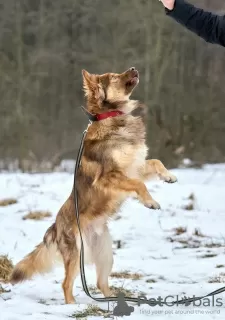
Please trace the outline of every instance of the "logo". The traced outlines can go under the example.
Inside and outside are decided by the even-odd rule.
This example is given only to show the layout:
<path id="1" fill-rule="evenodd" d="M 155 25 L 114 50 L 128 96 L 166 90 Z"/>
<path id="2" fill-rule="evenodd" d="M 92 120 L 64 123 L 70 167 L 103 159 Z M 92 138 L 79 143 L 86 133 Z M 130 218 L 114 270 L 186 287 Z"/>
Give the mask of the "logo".
<path id="1" fill-rule="evenodd" d="M 121 316 L 119 317 L 126 316 L 130 316 L 134 311 L 134 307 L 129 306 L 126 302 L 125 299 L 125 294 L 121 292 L 119 292 L 118 297 L 117 304 L 113 311 L 113 315 L 116 316 Z"/>

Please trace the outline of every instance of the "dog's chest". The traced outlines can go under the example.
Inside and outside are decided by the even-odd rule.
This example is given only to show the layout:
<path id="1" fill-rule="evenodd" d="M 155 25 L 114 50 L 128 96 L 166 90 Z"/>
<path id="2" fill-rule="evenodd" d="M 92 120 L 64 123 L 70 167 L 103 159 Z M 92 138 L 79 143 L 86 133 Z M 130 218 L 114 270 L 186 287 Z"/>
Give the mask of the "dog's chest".
<path id="1" fill-rule="evenodd" d="M 140 171 L 144 168 L 148 150 L 147 146 L 143 143 L 135 145 L 122 145 L 121 148 L 113 151 L 113 159 L 128 178 L 138 178 L 140 175 Z"/>
<path id="2" fill-rule="evenodd" d="M 148 150 L 147 151 L 147 146 L 144 144 L 137 146 L 132 158 L 132 154 L 131 156 L 132 160 L 129 164 L 126 170 L 126 175 L 130 178 L 139 178 L 140 174 L 140 171 L 144 168 Z"/>
<path id="3" fill-rule="evenodd" d="M 128 122 L 126 127 L 119 129 L 117 133 L 119 137 L 117 146 L 112 152 L 113 160 L 119 167 L 124 173 L 127 177 L 132 178 L 140 178 L 140 173 L 144 167 L 148 151 L 145 140 L 145 129 L 141 122 L 132 120 Z"/>

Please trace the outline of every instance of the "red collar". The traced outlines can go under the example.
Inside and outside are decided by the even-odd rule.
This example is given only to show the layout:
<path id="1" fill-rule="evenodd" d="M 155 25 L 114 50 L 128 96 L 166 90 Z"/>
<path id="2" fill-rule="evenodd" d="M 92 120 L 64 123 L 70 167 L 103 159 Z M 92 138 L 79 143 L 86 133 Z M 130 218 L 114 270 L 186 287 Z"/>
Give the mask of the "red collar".
<path id="1" fill-rule="evenodd" d="M 82 107 L 84 111 L 88 117 L 90 121 L 94 122 L 95 121 L 99 121 L 104 120 L 111 117 L 115 117 L 121 115 L 122 115 L 125 113 L 119 110 L 114 111 L 110 111 L 100 114 L 96 114 L 94 115 L 89 112 L 84 108 Z"/>
<path id="2" fill-rule="evenodd" d="M 125 114 L 121 111 L 117 110 L 118 111 L 111 111 L 100 114 L 95 115 L 96 119 L 95 121 L 99 121 L 104 120 L 111 117 L 114 117 Z"/>

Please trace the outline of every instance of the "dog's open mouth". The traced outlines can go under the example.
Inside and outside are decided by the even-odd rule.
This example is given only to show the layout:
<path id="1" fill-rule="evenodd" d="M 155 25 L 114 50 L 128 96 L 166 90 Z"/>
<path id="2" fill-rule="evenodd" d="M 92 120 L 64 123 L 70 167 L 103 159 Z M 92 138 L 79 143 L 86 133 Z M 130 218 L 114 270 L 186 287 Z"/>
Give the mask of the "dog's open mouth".
<path id="1" fill-rule="evenodd" d="M 138 71 L 135 71 L 132 76 L 131 79 L 130 79 L 126 82 L 126 86 L 128 86 L 128 87 L 137 85 L 139 81 L 139 75 Z"/>

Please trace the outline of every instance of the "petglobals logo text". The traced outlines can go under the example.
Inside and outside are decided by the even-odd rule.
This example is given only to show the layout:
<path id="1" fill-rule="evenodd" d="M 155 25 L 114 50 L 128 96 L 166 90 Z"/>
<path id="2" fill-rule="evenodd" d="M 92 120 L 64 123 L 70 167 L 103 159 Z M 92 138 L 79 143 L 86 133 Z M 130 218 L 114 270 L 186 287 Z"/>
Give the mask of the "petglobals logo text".
<path id="1" fill-rule="evenodd" d="M 188 296 L 188 297 L 185 296 L 181 298 L 179 296 L 175 296 L 169 295 L 170 296 L 163 297 L 159 296 L 156 298 L 152 298 L 148 299 L 144 296 L 139 296 L 138 299 L 138 306 L 144 305 L 148 305 L 153 307 L 155 306 L 164 307 L 162 306 L 172 307 L 181 305 L 185 306 L 202 307 L 221 307 L 225 304 L 223 304 L 223 299 L 218 297 L 213 296 L 211 297 L 207 297 L 200 299 L 193 295 L 192 297 Z"/>
<path id="2" fill-rule="evenodd" d="M 179 296 L 174 296 L 170 295 L 165 297 L 158 296 L 157 298 L 152 298 L 148 299 L 146 296 L 142 295 L 137 298 L 137 303 L 139 307 L 142 305 L 148 305 L 152 307 L 175 307 L 182 306 L 186 307 L 191 306 L 196 308 L 195 310 L 192 308 L 188 310 L 189 314 L 193 313 L 198 314 L 204 314 L 204 311 L 200 310 L 200 307 L 214 307 L 216 308 L 224 306 L 222 298 L 217 297 L 213 296 L 200 298 L 193 295 L 192 297 L 185 297 L 180 298 Z M 117 303 L 115 307 L 113 305 L 113 316 L 130 316 L 134 311 L 134 307 L 128 305 L 126 301 L 125 294 L 120 292 L 117 298 Z M 151 314 L 162 314 L 163 308 L 159 310 L 153 308 L 152 311 L 150 309 Z M 166 309 L 165 314 L 175 314 L 172 308 L 170 310 Z M 142 309 L 140 313 L 149 313 L 149 310 Z M 215 311 L 220 312 L 215 309 L 214 311 L 209 311 L 210 314 Z M 185 311 L 179 311 L 180 314 Z"/>

